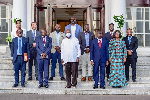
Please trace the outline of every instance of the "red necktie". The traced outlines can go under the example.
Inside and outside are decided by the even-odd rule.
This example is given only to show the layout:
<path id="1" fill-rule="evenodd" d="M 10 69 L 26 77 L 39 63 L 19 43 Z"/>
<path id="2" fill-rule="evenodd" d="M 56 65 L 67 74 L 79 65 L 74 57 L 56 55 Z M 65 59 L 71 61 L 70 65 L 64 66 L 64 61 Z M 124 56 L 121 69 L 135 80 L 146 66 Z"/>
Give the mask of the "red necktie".
<path id="1" fill-rule="evenodd" d="M 43 42 L 45 46 L 45 37 L 43 37 Z"/>
<path id="2" fill-rule="evenodd" d="M 111 33 L 111 37 L 113 38 L 113 33 Z"/>
<path id="3" fill-rule="evenodd" d="M 99 46 L 101 49 L 101 40 L 99 38 Z"/>

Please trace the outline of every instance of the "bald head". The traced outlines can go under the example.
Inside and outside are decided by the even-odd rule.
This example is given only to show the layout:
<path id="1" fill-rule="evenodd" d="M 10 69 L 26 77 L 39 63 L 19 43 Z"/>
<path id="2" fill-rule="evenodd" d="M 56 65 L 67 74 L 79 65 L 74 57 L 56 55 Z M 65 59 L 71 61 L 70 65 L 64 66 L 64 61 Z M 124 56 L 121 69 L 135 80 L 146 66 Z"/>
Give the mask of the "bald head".
<path id="1" fill-rule="evenodd" d="M 66 34 L 69 33 L 71 33 L 70 29 L 66 29 Z"/>

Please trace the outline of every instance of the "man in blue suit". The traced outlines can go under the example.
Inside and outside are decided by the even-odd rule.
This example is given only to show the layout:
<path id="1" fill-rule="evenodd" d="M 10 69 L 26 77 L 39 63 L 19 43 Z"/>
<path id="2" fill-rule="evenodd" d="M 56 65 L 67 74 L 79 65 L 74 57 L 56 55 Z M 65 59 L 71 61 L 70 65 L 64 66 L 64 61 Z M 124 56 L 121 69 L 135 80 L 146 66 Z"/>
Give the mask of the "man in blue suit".
<path id="1" fill-rule="evenodd" d="M 38 86 L 39 88 L 43 87 L 43 70 L 44 72 L 44 79 L 45 77 L 44 83 L 44 87 L 48 88 L 49 71 L 50 56 L 50 52 L 52 47 L 52 42 L 51 37 L 50 39 L 47 35 L 46 37 L 47 33 L 48 32 L 44 29 L 42 29 L 41 32 L 42 36 L 38 37 L 36 41 L 37 58 L 38 64 L 39 78 L 38 76 L 39 82 L 39 86 Z"/>
<path id="2" fill-rule="evenodd" d="M 72 37 L 74 37 L 78 38 L 80 32 L 82 32 L 82 27 L 80 25 L 76 24 L 76 18 L 75 17 L 71 17 L 71 23 L 65 27 L 65 32 L 63 33 L 66 33 L 66 29 L 72 30 L 71 31 Z"/>
<path id="3" fill-rule="evenodd" d="M 19 70 L 21 70 L 21 86 L 24 87 L 25 87 L 25 78 L 26 72 L 25 74 L 26 66 L 26 62 L 28 61 L 24 61 L 24 53 L 27 53 L 28 55 L 29 60 L 30 58 L 30 53 L 29 48 L 28 39 L 27 39 L 24 37 L 22 37 L 23 31 L 22 29 L 18 29 L 17 31 L 18 37 L 13 38 L 12 42 L 11 51 L 11 58 L 14 66 L 15 76 L 15 85 L 14 83 L 13 87 L 17 87 L 19 82 Z"/>
<path id="4" fill-rule="evenodd" d="M 97 36 L 99 38 L 97 38 L 93 40 L 92 39 L 90 50 L 91 50 L 90 52 L 90 56 L 91 64 L 93 67 L 93 75 L 95 83 L 93 89 L 94 89 L 98 88 L 99 76 L 99 65 L 100 67 L 100 88 L 105 89 L 105 80 L 104 82 L 105 78 L 105 66 L 109 65 L 108 64 L 109 57 L 107 56 L 109 55 L 108 50 L 108 41 L 106 39 L 102 38 L 102 32 L 100 31 L 98 31 Z"/>
<path id="5" fill-rule="evenodd" d="M 105 33 L 104 36 L 104 40 L 105 38 L 108 42 L 108 44 L 113 37 L 114 29 L 114 24 L 112 23 L 110 24 L 109 25 L 109 32 Z M 109 79 L 110 69 L 110 62 L 109 64 L 106 68 L 107 77 L 107 81 Z"/>

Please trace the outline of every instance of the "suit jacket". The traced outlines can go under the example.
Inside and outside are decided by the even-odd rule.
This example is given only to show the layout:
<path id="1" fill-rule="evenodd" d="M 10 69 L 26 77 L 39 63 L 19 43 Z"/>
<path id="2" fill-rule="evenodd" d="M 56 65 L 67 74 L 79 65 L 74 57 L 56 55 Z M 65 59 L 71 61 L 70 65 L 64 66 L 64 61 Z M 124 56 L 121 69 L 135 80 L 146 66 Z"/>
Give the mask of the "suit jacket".
<path id="1" fill-rule="evenodd" d="M 16 60 L 17 56 L 18 42 L 18 37 L 14 37 L 16 38 L 13 38 L 11 46 L 11 56 L 13 59 L 13 64 Z M 24 59 L 24 53 L 28 53 L 28 58 L 30 58 L 30 53 L 28 40 L 24 37 L 22 37 L 22 56 Z"/>
<path id="2" fill-rule="evenodd" d="M 52 39 L 51 38 L 47 36 L 46 38 L 45 47 L 43 41 L 43 37 L 41 36 L 39 36 L 36 41 L 36 45 L 37 55 L 37 59 L 42 59 L 41 55 L 42 53 L 46 53 L 48 55 L 48 59 L 50 59 L 50 54 L 52 46 Z"/>
<path id="3" fill-rule="evenodd" d="M 37 43 L 36 42 L 37 37 L 41 36 L 41 32 L 37 30 L 36 31 L 36 36 L 34 41 L 32 30 L 28 31 L 27 30 L 26 36 L 27 40 L 28 38 L 30 50 L 32 50 L 32 47 L 33 43 Z"/>
<path id="4" fill-rule="evenodd" d="M 110 32 L 108 32 L 104 34 L 104 40 L 105 38 L 108 42 L 109 43 L 112 38 Z"/>
<path id="5" fill-rule="evenodd" d="M 82 27 L 80 25 L 76 24 L 76 26 L 75 37 L 78 38 L 79 33 L 82 32 Z M 70 24 L 65 27 L 65 31 L 64 34 L 66 31 L 66 29 L 70 29 L 71 31 L 71 24 Z"/>
<path id="6" fill-rule="evenodd" d="M 137 37 L 132 36 L 130 45 L 129 43 L 128 36 L 127 36 L 122 39 L 125 41 L 127 50 L 132 50 L 133 51 L 132 54 L 133 59 L 134 58 L 138 58 L 136 50 L 138 47 L 138 41 Z M 128 54 L 127 57 L 129 56 Z"/>
<path id="7" fill-rule="evenodd" d="M 50 33 L 50 37 L 52 38 L 52 46 L 51 53 L 55 53 L 56 50 L 55 47 L 57 45 L 56 32 L 55 30 L 54 32 Z M 63 32 L 60 32 L 59 41 L 59 47 L 61 47 L 62 40 L 67 37 L 65 35 Z"/>
<path id="8" fill-rule="evenodd" d="M 85 54 L 84 53 L 84 48 L 85 50 L 86 46 L 85 34 L 85 33 L 83 32 L 79 33 L 79 34 L 78 38 L 81 50 L 81 55 Z M 95 37 L 94 33 L 90 32 L 89 33 L 89 48 L 91 46 L 91 42 Z"/>
<path id="9" fill-rule="evenodd" d="M 101 47 L 100 49 L 99 45 L 97 37 L 96 39 L 92 40 L 90 50 L 90 60 L 93 60 L 95 62 L 100 62 L 101 59 L 101 62 L 106 63 L 107 60 L 108 62 L 109 58 L 108 45 L 108 41 L 106 39 L 102 38 L 102 42 Z"/>

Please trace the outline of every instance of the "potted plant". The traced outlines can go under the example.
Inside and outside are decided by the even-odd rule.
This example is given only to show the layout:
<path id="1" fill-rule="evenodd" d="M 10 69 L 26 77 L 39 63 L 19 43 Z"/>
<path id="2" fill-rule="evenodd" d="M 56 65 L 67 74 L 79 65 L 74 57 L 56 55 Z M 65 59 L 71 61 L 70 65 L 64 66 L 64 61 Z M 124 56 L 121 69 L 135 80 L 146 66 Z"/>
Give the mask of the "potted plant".
<path id="1" fill-rule="evenodd" d="M 11 45 L 12 41 L 11 34 L 7 36 L 6 40 L 7 44 L 9 41 L 9 46 L 11 50 Z"/>
<path id="2" fill-rule="evenodd" d="M 125 22 L 124 21 L 123 14 L 119 16 L 115 16 L 114 14 L 114 18 L 113 16 L 115 22 L 118 22 L 118 27 L 116 28 L 120 28 L 120 31 L 123 39 L 123 36 L 124 38 L 123 33 L 121 30 L 121 26 L 122 28 Z"/>

